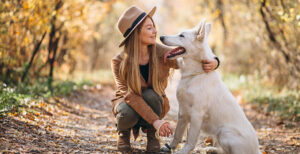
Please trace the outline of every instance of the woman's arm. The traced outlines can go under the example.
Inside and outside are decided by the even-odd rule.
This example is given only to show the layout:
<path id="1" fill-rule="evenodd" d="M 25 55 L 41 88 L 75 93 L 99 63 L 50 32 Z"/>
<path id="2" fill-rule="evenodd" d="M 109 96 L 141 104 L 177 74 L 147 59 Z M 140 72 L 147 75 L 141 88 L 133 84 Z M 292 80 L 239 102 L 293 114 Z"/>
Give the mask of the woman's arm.
<path id="1" fill-rule="evenodd" d="M 159 119 L 159 118 L 154 112 L 148 104 L 144 101 L 142 97 L 131 92 L 128 92 L 128 88 L 126 82 L 122 80 L 119 74 L 120 63 L 120 59 L 114 58 L 111 62 L 112 70 L 113 74 L 116 84 L 117 88 L 116 95 L 117 98 L 121 98 L 124 97 L 125 102 L 130 106 L 146 121 L 151 124 L 157 129 L 160 124 L 164 123 L 160 128 L 159 133 L 162 136 L 168 136 L 171 134 L 173 134 L 173 130 L 169 123 L 165 123 L 163 122 L 165 121 Z"/>

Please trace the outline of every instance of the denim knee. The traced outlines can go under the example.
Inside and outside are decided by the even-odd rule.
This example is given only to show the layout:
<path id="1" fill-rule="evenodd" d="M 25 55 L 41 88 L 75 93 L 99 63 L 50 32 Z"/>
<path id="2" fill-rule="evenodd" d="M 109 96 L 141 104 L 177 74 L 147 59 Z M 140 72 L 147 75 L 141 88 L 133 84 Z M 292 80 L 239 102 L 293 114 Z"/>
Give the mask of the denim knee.
<path id="1" fill-rule="evenodd" d="M 145 101 L 159 117 L 161 117 L 162 109 L 162 98 L 152 89 L 144 89 L 142 92 L 143 99 L 145 100 Z"/>
<path id="2" fill-rule="evenodd" d="M 136 111 L 135 111 L 128 105 L 124 102 L 123 102 L 119 104 L 116 109 L 116 114 L 117 112 L 116 118 L 117 126 L 118 130 L 126 130 L 126 129 L 134 127 L 137 123 L 140 117 Z"/>

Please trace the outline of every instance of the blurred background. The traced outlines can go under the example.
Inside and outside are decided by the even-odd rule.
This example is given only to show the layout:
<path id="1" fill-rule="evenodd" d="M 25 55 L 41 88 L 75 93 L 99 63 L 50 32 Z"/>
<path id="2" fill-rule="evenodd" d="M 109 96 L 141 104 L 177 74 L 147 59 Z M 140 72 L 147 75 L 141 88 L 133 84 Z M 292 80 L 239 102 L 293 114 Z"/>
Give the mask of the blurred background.
<path id="1" fill-rule="evenodd" d="M 273 112 L 281 117 L 294 120 L 299 120 L 300 114 L 300 99 L 299 95 L 300 83 L 300 0 L 188 0 L 96 0 L 53 0 L 49 1 L 37 0 L 0 0 L 0 65 L 1 99 L 0 110 L 4 111 L 9 109 L 19 102 L 19 99 L 29 96 L 33 98 L 42 97 L 50 97 L 54 95 L 67 94 L 71 91 L 82 87 L 103 84 L 114 84 L 110 68 L 110 59 L 123 49 L 117 47 L 123 37 L 117 29 L 117 21 L 120 15 L 131 5 L 135 5 L 147 11 L 157 5 L 157 11 L 153 18 L 158 30 L 158 35 L 165 35 L 177 33 L 182 30 L 192 28 L 204 18 L 212 24 L 212 31 L 209 40 L 210 46 L 221 61 L 220 71 L 225 82 L 234 94 L 241 95 L 244 100 L 258 105 L 262 111 Z"/>

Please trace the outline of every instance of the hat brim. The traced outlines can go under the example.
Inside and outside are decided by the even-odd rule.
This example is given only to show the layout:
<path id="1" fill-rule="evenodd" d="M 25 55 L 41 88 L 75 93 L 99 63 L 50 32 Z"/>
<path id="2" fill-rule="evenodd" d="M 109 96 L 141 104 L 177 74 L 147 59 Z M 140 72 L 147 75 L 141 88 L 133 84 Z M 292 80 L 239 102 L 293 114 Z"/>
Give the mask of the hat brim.
<path id="1" fill-rule="evenodd" d="M 155 6 L 140 20 L 134 27 L 133 29 L 132 27 L 132 29 L 124 39 L 119 45 L 119 47 L 123 46 L 125 43 L 125 42 L 130 35 L 138 26 L 139 25 L 145 20 L 147 16 L 148 16 L 152 17 L 156 10 L 156 6 Z"/>

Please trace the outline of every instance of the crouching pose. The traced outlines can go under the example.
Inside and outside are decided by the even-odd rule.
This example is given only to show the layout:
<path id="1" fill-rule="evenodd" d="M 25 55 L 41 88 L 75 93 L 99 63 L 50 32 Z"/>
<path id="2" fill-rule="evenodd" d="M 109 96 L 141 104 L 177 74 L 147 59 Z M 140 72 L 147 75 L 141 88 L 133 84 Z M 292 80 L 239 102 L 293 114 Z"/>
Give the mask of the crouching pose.
<path id="1" fill-rule="evenodd" d="M 143 132 L 147 132 L 147 152 L 156 152 L 160 150 L 160 145 L 159 140 L 154 136 L 157 129 L 160 136 L 168 136 L 173 133 L 173 129 L 171 128 L 170 124 L 162 120 L 170 108 L 168 99 L 165 94 L 165 89 L 167 85 L 170 68 L 177 69 L 178 67 L 176 60 L 167 60 L 164 55 L 173 49 L 157 43 L 156 42 L 156 35 L 157 33 L 155 25 L 151 17 L 157 8 L 155 7 L 148 13 L 145 12 L 137 7 L 132 6 L 123 13 L 118 22 L 118 27 L 124 38 L 119 47 L 123 46 L 123 50 L 114 57 L 111 62 L 113 74 L 117 89 L 114 97 L 112 101 L 113 109 L 112 109 L 116 119 L 118 134 L 117 149 L 120 151 L 131 151 L 130 140 L 131 129 L 132 130 L 135 138 L 138 136 L 139 128 L 142 128 Z M 217 58 L 209 61 L 204 61 L 202 66 L 205 71 L 209 72 L 217 68 L 218 64 Z"/>

